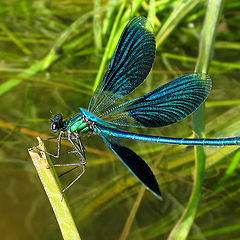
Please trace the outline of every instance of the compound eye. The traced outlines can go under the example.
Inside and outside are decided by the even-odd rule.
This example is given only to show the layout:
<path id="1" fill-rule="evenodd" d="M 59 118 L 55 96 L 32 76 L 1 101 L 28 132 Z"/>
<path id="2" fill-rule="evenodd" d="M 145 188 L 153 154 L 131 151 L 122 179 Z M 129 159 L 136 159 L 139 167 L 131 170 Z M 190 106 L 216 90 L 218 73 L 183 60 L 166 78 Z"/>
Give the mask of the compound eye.
<path id="1" fill-rule="evenodd" d="M 57 123 L 56 122 L 52 122 L 54 123 L 51 123 L 51 130 L 56 133 L 59 129 L 59 127 Z"/>
<path id="2" fill-rule="evenodd" d="M 63 128 L 63 124 L 62 120 L 63 118 L 62 114 L 57 114 L 52 120 L 50 124 L 50 127 L 53 132 L 56 133 L 62 128 Z"/>
<path id="3" fill-rule="evenodd" d="M 57 124 L 55 123 L 53 123 L 51 127 L 53 129 L 51 130 L 56 130 L 57 128 Z"/>
<path id="4" fill-rule="evenodd" d="M 53 118 L 57 121 L 62 121 L 63 117 L 62 114 L 58 114 Z"/>

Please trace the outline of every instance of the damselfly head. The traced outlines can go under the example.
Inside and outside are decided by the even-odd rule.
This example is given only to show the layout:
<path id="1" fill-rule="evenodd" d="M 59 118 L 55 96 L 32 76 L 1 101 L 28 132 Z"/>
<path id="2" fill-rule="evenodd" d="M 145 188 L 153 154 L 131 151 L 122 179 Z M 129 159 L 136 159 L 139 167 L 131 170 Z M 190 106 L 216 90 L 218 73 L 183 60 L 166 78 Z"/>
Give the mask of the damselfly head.
<path id="1" fill-rule="evenodd" d="M 52 120 L 50 124 L 50 127 L 53 132 L 56 133 L 61 129 L 64 127 L 63 121 L 63 117 L 62 114 L 57 114 Z"/>

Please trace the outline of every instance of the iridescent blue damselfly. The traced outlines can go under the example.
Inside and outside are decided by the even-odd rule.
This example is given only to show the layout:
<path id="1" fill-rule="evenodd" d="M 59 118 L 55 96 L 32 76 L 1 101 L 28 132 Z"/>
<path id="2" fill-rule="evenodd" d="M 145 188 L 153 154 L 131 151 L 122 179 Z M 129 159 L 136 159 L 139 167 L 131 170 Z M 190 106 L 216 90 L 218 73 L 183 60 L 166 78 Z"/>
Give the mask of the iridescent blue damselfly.
<path id="1" fill-rule="evenodd" d="M 64 154 L 73 153 L 77 153 L 80 158 L 80 162 L 71 164 L 56 164 L 53 166 L 74 166 L 70 171 L 81 166 L 82 170 L 81 174 L 70 184 L 63 191 L 63 192 L 79 179 L 85 171 L 86 158 L 85 157 L 85 151 L 81 141 L 81 134 L 98 134 L 131 172 L 156 196 L 161 200 L 161 195 L 159 187 L 155 177 L 150 168 L 144 160 L 120 141 L 119 138 L 125 138 L 134 140 L 181 145 L 212 145 L 210 146 L 238 145 L 240 141 L 239 137 L 216 139 L 196 139 L 174 138 L 144 135 L 128 132 L 124 127 L 150 128 L 165 126 L 178 122 L 194 112 L 205 101 L 211 90 L 211 79 L 206 73 L 193 73 L 182 76 L 140 97 L 124 102 L 120 101 L 134 91 L 137 87 L 141 85 L 151 70 L 155 57 L 155 39 L 154 34 L 150 25 L 144 17 L 135 17 L 126 26 L 123 32 L 116 48 L 108 69 L 99 85 L 95 91 L 91 99 L 87 110 L 79 107 L 79 112 L 76 116 L 69 120 L 63 120 L 62 114 L 57 114 L 51 122 L 51 130 L 55 133 L 59 132 L 58 138 L 58 147 L 56 155 L 46 152 L 49 155 L 57 158 Z M 61 153 L 61 139 L 67 140 L 72 144 L 73 148 L 71 152 Z"/>

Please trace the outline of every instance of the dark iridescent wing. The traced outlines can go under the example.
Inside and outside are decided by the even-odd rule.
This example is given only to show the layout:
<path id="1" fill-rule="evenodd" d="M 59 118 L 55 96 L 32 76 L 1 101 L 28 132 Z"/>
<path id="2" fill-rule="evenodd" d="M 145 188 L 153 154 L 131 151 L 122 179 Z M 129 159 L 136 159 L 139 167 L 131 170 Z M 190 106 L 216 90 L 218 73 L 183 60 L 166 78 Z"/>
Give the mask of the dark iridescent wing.
<path id="1" fill-rule="evenodd" d="M 206 99 L 211 89 L 211 80 L 209 76 L 203 73 L 194 73 L 182 76 L 162 86 L 139 98 L 134 99 L 115 107 L 100 115 L 100 118 L 109 123 L 121 126 L 136 127 L 156 127 L 165 126 L 180 121 L 195 111 Z"/>
<path id="2" fill-rule="evenodd" d="M 110 63 L 109 68 L 105 74 L 101 82 L 93 95 L 89 105 L 88 110 L 98 115 L 106 109 L 114 104 L 118 101 L 132 92 L 144 81 L 151 69 L 155 56 L 155 38 L 151 26 L 144 17 L 138 17 L 132 19 L 127 25 L 124 30 L 119 41 Z"/>
<path id="3" fill-rule="evenodd" d="M 101 131 L 101 127 L 99 125 L 97 128 L 98 133 L 112 150 L 119 158 L 130 171 L 135 176 L 156 196 L 160 199 L 162 199 L 159 187 L 155 177 L 150 168 L 144 160 L 134 152 L 130 149 L 125 146 L 124 145 L 120 140 L 114 137 L 106 135 Z"/>

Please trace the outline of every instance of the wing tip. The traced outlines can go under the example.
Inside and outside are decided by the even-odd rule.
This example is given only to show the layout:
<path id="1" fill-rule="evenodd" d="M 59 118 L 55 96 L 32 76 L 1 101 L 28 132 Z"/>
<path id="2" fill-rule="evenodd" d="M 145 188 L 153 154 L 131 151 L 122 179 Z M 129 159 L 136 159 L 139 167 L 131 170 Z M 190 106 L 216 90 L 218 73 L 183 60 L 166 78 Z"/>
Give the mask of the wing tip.
<path id="1" fill-rule="evenodd" d="M 122 144 L 117 138 L 109 137 L 108 138 L 102 133 L 100 129 L 99 128 L 99 133 L 100 135 L 106 143 L 119 158 L 135 177 L 137 177 L 140 182 L 152 193 L 160 200 L 162 200 L 162 197 L 158 183 L 153 173 L 147 163 L 139 156 L 133 151 L 127 147 Z"/>
<path id="2" fill-rule="evenodd" d="M 152 189 L 145 185 L 148 190 L 156 197 L 160 200 L 163 200 L 162 195 L 159 188 L 158 183 L 155 187 L 155 189 Z"/>
<path id="3" fill-rule="evenodd" d="M 159 194 L 152 191 L 151 191 L 154 195 L 155 196 L 160 200 L 163 200 L 161 193 L 159 193 Z"/>

